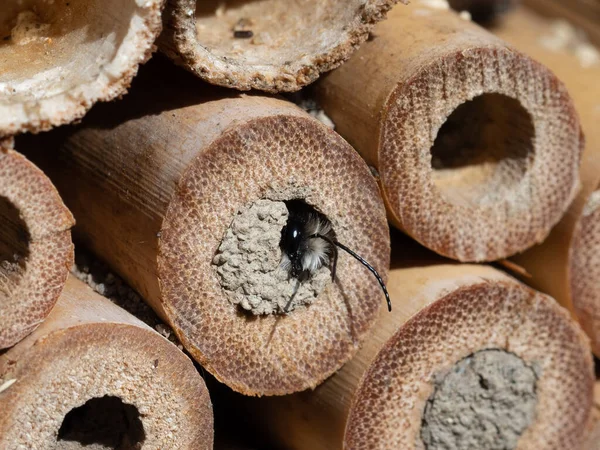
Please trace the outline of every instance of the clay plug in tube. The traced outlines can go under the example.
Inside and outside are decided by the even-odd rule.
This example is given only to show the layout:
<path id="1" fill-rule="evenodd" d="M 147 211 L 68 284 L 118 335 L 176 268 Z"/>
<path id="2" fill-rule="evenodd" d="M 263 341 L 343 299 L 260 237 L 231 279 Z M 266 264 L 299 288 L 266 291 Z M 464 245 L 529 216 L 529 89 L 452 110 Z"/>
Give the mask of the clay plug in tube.
<path id="1" fill-rule="evenodd" d="M 243 95 L 204 84 L 181 69 L 157 61 L 135 80 L 131 93 L 118 104 L 102 105 L 81 126 L 57 131 L 43 140 L 51 143 L 54 152 L 36 152 L 37 137 L 22 137 L 20 141 L 56 182 L 78 221 L 78 238 L 124 277 L 173 329 L 191 355 L 218 379 L 237 391 L 251 395 L 278 395 L 313 388 L 337 370 L 356 353 L 385 301 L 379 282 L 367 268 L 340 248 L 333 279 L 333 255 L 319 239 L 320 257 L 310 258 L 310 276 L 294 275 L 288 252 L 284 250 L 283 233 L 291 217 L 313 217 L 313 232 L 333 233 L 335 239 L 363 257 L 385 280 L 389 263 L 389 233 L 384 207 L 375 180 L 365 163 L 340 136 L 288 101 L 257 95 Z"/>
<path id="2" fill-rule="evenodd" d="M 382 314 L 372 334 L 355 357 L 315 390 L 282 397 L 254 399 L 223 392 L 223 397 L 214 401 L 226 412 L 229 423 L 243 424 L 274 448 L 329 450 L 341 449 L 352 450 L 503 448 L 520 449 L 578 449 L 587 428 L 593 400 L 594 373 L 589 341 L 575 320 L 551 298 L 488 266 L 458 264 L 406 254 L 407 246 L 402 246 L 402 264 L 393 264 L 387 281 L 394 306 L 392 313 Z"/>

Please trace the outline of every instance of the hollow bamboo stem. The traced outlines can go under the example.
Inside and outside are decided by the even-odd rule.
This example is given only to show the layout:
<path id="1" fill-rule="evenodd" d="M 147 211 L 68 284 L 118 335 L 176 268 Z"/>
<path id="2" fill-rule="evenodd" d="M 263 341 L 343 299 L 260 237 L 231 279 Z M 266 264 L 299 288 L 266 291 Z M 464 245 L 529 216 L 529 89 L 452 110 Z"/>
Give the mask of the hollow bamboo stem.
<path id="1" fill-rule="evenodd" d="M 573 51 L 554 46 L 548 47 L 547 40 L 551 38 L 553 33 L 549 22 L 525 9 L 521 9 L 507 17 L 506 21 L 495 31 L 501 36 L 521 50 L 545 64 L 557 74 L 568 88 L 578 110 L 586 137 L 586 144 L 580 168 L 581 188 L 576 198 L 565 215 L 544 243 L 515 258 L 515 262 L 525 268 L 532 276 L 526 282 L 551 295 L 574 313 L 591 339 L 594 352 L 600 356 L 600 259 L 600 230 L 599 224 L 600 210 L 598 206 L 599 193 L 595 192 L 600 186 L 600 131 L 598 127 L 600 112 L 597 107 L 600 97 L 598 81 L 600 77 L 600 66 L 585 68 Z"/>
<path id="2" fill-rule="evenodd" d="M 314 387 L 345 363 L 355 353 L 374 320 L 384 297 L 375 278 L 355 260 L 344 254 L 338 258 L 335 284 L 327 273 L 323 288 L 309 307 L 301 306 L 288 313 L 252 315 L 229 300 L 221 280 L 216 255 L 229 232 L 245 232 L 232 222 L 249 205 L 300 198 L 329 218 L 338 239 L 369 261 L 385 279 L 389 262 L 389 231 L 377 185 L 365 164 L 342 138 L 289 102 L 255 95 L 241 96 L 200 85 L 194 77 L 169 65 L 162 67 L 158 61 L 149 68 L 122 102 L 98 110 L 80 127 L 53 134 L 53 157 L 44 154 L 32 155 L 53 178 L 77 218 L 80 238 L 129 282 L 173 328 L 191 355 L 218 379 L 240 392 L 256 395 L 283 394 Z M 262 243 L 274 246 L 274 256 L 258 247 L 247 255 L 272 262 L 280 251 L 281 226 L 273 238 Z M 22 138 L 23 148 L 35 148 L 36 137 Z"/>
<path id="3" fill-rule="evenodd" d="M 377 25 L 370 40 L 364 44 L 348 62 L 318 83 L 316 87 L 318 98 L 340 134 L 348 140 L 377 171 L 390 221 L 422 244 L 442 255 L 462 261 L 491 261 L 512 255 L 542 241 L 561 217 L 576 193 L 582 141 L 577 115 L 565 88 L 551 72 L 482 29 L 450 11 L 429 7 L 427 2 L 413 2 L 410 6 L 393 8 L 387 20 Z"/>
<path id="4" fill-rule="evenodd" d="M 0 356 L 0 448 L 55 448 L 80 449 L 92 444 L 101 444 L 113 448 L 177 448 L 213 449 L 213 422 L 211 402 L 204 382 L 189 359 L 174 346 L 156 332 L 128 313 L 92 291 L 88 286 L 71 276 L 59 301 L 47 320 L 31 335 Z"/>
<path id="5" fill-rule="evenodd" d="M 74 223 L 73 218 L 50 181 L 42 172 L 24 157 L 7 146 L 9 141 L 0 144 L 0 349 L 8 348 L 18 342 L 34 330 L 50 313 L 62 290 L 74 258 L 70 230 Z"/>
<path id="6" fill-rule="evenodd" d="M 506 439 L 506 424 L 500 421 L 488 423 L 487 441 L 470 441 L 475 448 L 501 447 L 523 449 L 577 448 L 587 424 L 592 401 L 593 367 L 587 339 L 575 321 L 552 299 L 489 267 L 425 262 L 417 264 L 407 261 L 408 265 L 390 270 L 388 285 L 394 304 L 393 314 L 382 314 L 373 334 L 354 358 L 332 377 L 312 391 L 279 398 L 255 399 L 230 396 L 228 406 L 256 430 L 278 448 L 301 449 L 372 449 L 423 448 L 423 429 L 428 421 L 425 412 L 440 377 L 456 370 L 456 363 L 482 351 L 499 350 L 519 358 L 536 373 L 535 389 L 537 397 L 533 417 L 528 425 L 520 416 L 516 423 L 525 429 L 517 434 L 518 442 L 511 446 Z M 465 435 L 471 433 L 508 400 L 505 396 L 494 397 L 493 388 L 487 393 L 492 403 L 478 411 L 471 423 L 459 424 L 469 415 L 457 409 L 458 397 L 449 407 L 448 420 L 454 420 Z M 459 441 L 453 448 L 468 448 Z M 514 407 L 508 415 L 517 417 Z M 482 384 L 491 380 L 483 375 Z M 460 439 L 458 430 L 453 439 Z M 486 366 L 490 373 L 495 370 Z"/>
<path id="7" fill-rule="evenodd" d="M 161 30 L 161 12 L 165 0 L 150 0 L 141 2 L 132 0 L 85 0 L 69 2 L 50 2 L 43 0 L 5 0 L 0 13 L 0 58 L 2 65 L 0 76 L 0 136 L 28 131 L 37 132 L 80 119 L 95 102 L 112 100 L 124 94 L 137 71 L 138 66 L 150 57 L 154 42 Z"/>
<path id="8" fill-rule="evenodd" d="M 170 0 L 167 7 L 164 32 L 159 43 L 160 50 L 176 62 L 210 83 L 242 90 L 257 89 L 269 92 L 293 92 L 314 81 L 323 73 L 339 66 L 366 40 L 374 24 L 385 18 L 385 14 L 399 0 L 327 0 L 287 1 L 275 0 L 238 2 L 182 0 Z"/>

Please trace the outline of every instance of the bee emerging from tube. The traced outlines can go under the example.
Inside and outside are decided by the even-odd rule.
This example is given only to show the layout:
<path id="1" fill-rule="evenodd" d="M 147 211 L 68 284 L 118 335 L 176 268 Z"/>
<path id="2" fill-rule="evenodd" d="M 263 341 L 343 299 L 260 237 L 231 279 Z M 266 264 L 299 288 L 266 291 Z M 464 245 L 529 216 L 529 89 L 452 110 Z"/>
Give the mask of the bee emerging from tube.
<path id="1" fill-rule="evenodd" d="M 287 224 L 283 227 L 280 245 L 282 252 L 281 266 L 288 271 L 289 275 L 298 280 L 298 284 L 307 279 L 323 265 L 329 264 L 333 282 L 335 279 L 338 256 L 338 248 L 343 250 L 360 262 L 375 276 L 381 287 L 386 299 L 389 311 L 391 311 L 391 301 L 386 286 L 378 272 L 364 259 L 346 246 L 337 241 L 331 222 L 323 215 L 301 200 L 293 200 L 285 202 L 289 213 Z"/>

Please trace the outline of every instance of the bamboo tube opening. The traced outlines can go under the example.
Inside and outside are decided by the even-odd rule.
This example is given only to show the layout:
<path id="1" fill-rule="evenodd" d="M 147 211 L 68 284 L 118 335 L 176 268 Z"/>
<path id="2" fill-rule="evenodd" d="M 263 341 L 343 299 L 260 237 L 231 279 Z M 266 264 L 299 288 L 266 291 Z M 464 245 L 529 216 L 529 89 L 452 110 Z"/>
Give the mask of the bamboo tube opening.
<path id="1" fill-rule="evenodd" d="M 212 83 L 241 90 L 258 89 L 272 92 L 295 91 L 317 79 L 320 73 L 333 69 L 347 59 L 357 46 L 366 40 L 369 31 L 374 23 L 384 18 L 386 11 L 399 0 L 374 1 L 370 0 L 232 0 L 228 1 L 216 0 L 203 1 L 187 0 L 172 1 L 170 37 L 162 43 L 162 49 L 172 57 L 182 61 L 190 70 Z"/>
<path id="2" fill-rule="evenodd" d="M 493 268 L 481 265 L 449 264 L 433 258 L 408 242 L 399 248 L 402 256 L 392 264 L 387 284 L 394 306 L 392 313 L 382 312 L 376 326 L 357 354 L 334 375 L 312 391 L 258 400 L 224 393 L 220 403 L 223 417 L 237 417 L 275 448 L 345 449 L 350 450 L 424 449 L 505 448 L 530 449 L 578 448 L 589 418 L 594 377 L 589 344 L 584 332 L 553 299 L 531 289 Z"/>
<path id="3" fill-rule="evenodd" d="M 460 104 L 450 115 L 441 127 L 431 148 L 432 168 L 432 181 L 447 202 L 468 207 L 484 207 L 516 194 L 519 184 L 532 163 L 534 156 L 534 129 L 531 117 L 518 100 L 502 94 L 486 93 Z"/>
<path id="4" fill-rule="evenodd" d="M 12 346 L 29 334 L 47 317 L 62 291 L 73 261 L 73 249 L 70 230 L 74 223 L 72 215 L 65 206 L 51 182 L 39 169 L 21 155 L 11 150 L 0 148 L 0 349 Z"/>
<path id="5" fill-rule="evenodd" d="M 573 309 L 582 327 L 590 337 L 594 353 L 600 356 L 600 190 L 596 190 L 588 198 L 574 229 L 569 254 L 568 276 L 570 286 Z"/>
<path id="6" fill-rule="evenodd" d="M 223 238 L 213 262 L 216 266 L 221 284 L 230 302 L 255 315 L 282 314 L 289 314 L 300 307 L 306 307 L 314 302 L 332 279 L 329 265 L 332 251 L 323 249 L 323 242 L 311 241 L 311 244 L 320 246 L 314 250 L 307 248 L 308 242 L 302 245 L 301 251 L 319 251 L 325 259 L 315 256 L 311 259 L 310 264 L 323 264 L 313 273 L 305 273 L 297 277 L 291 276 L 291 262 L 286 253 L 284 230 L 289 224 L 290 217 L 295 214 L 312 215 L 319 218 L 320 226 L 330 228 L 331 224 L 328 219 L 303 200 L 296 198 L 288 200 L 273 200 L 265 197 L 238 211 Z M 277 192 L 270 196 L 281 199 L 289 196 L 289 193 Z M 297 190 L 293 195 L 300 194 Z"/>
<path id="7" fill-rule="evenodd" d="M 96 449 L 126 449 L 141 448 L 145 439 L 145 434 L 138 407 L 123 402 L 121 398 L 113 396 L 104 396 L 102 397 L 95 397 L 87 401 L 81 406 L 71 409 L 64 418 L 59 430 L 57 440 L 60 444 L 60 448 L 67 450 L 74 450 L 92 447 Z"/>
<path id="8" fill-rule="evenodd" d="M 171 343 L 133 316 L 92 291 L 88 286 L 73 277 L 69 277 L 63 293 L 48 318 L 33 333 L 0 355 L 0 448 L 93 449 L 117 448 L 130 449 L 143 447 L 212 449 L 213 431 L 212 405 L 204 382 L 190 360 Z"/>
<path id="9" fill-rule="evenodd" d="M 25 270 L 29 254 L 30 234 L 26 224 L 20 215 L 19 210 L 6 197 L 0 196 L 0 303 L 8 302 L 20 281 Z"/>
<path id="10" fill-rule="evenodd" d="M 364 43 L 353 58 L 316 84 L 316 97 L 336 126 L 336 131 L 346 138 L 377 171 L 391 223 L 436 253 L 464 262 L 492 261 L 512 256 L 542 241 L 563 215 L 577 192 L 583 142 L 579 120 L 568 92 L 552 72 L 474 24 L 428 2 L 414 2 L 407 6 L 393 8 L 372 32 L 375 38 Z"/>
<path id="11" fill-rule="evenodd" d="M 523 432 L 533 422 L 537 401 L 536 387 L 537 375 L 535 369 L 524 362 L 519 356 L 503 350 L 489 349 L 479 351 L 461 360 L 444 373 L 434 375 L 435 389 L 427 401 L 423 415 L 420 437 L 426 450 L 443 449 L 456 450 L 466 448 L 516 448 L 518 440 Z"/>
<path id="12" fill-rule="evenodd" d="M 137 71 L 137 66 L 149 57 L 153 42 L 161 29 L 160 14 L 162 0 L 143 2 L 112 0 L 107 1 L 95 0 L 52 1 L 38 0 L 7 0 L 0 11 L 0 59 L 3 63 L 3 69 L 0 73 L 0 135 L 28 131 L 40 131 L 78 119 L 98 100 L 110 100 L 123 93 Z"/>

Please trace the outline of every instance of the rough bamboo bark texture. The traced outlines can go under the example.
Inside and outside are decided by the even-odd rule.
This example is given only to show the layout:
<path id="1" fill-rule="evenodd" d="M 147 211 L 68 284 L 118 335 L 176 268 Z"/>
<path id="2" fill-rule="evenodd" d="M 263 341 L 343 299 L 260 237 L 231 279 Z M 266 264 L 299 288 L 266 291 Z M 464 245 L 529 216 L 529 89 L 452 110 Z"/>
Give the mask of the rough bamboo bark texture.
<path id="1" fill-rule="evenodd" d="M 43 0 L 5 0 L 0 11 L 0 58 L 3 68 L 0 74 L 0 136 L 27 131 L 37 132 L 80 119 L 95 102 L 111 100 L 125 93 L 140 64 L 149 59 L 155 40 L 162 29 L 161 16 L 164 0 L 137 1 L 133 0 L 92 0 L 51 2 Z"/>
<path id="2" fill-rule="evenodd" d="M 600 450 L 600 381 L 596 381 L 594 391 L 594 402 L 588 427 L 586 431 L 586 435 L 582 446 L 582 450 Z"/>
<path id="3" fill-rule="evenodd" d="M 348 62 L 317 84 L 317 94 L 326 112 L 336 124 L 336 130 L 352 144 L 378 173 L 391 222 L 424 245 L 440 254 L 462 261 L 488 261 L 507 257 L 542 241 L 560 218 L 576 193 L 582 140 L 578 119 L 570 98 L 561 82 L 544 67 L 453 12 L 429 7 L 427 2 L 415 2 L 408 6 L 394 8 L 387 19 L 375 27 L 373 35 Z"/>
<path id="4" fill-rule="evenodd" d="M 345 363 L 355 352 L 374 321 L 384 297 L 374 277 L 351 258 L 340 255 L 335 283 L 328 282 L 311 306 L 298 308 L 288 314 L 251 316 L 227 299 L 213 261 L 222 241 L 239 210 L 262 199 L 283 200 L 302 198 L 329 218 L 339 240 L 363 256 L 385 277 L 389 263 L 389 235 L 384 208 L 375 182 L 365 163 L 342 138 L 289 102 L 260 96 L 228 95 L 232 91 L 208 89 L 184 71 L 171 66 L 162 74 L 158 61 L 137 78 L 131 93 L 117 105 L 102 105 L 81 127 L 57 132 L 44 141 L 55 147 L 52 157 L 42 154 L 38 162 L 49 172 L 77 218 L 80 237 L 130 283 L 173 328 L 191 355 L 218 379 L 245 394 L 282 394 L 314 387 Z M 35 148 L 36 137 L 21 138 L 25 148 Z M 273 242 L 278 249 L 280 231 Z"/>
<path id="5" fill-rule="evenodd" d="M 538 374 L 535 386 L 537 401 L 532 421 L 523 431 L 515 447 L 502 440 L 503 425 L 495 422 L 497 435 L 490 431 L 491 441 L 480 441 L 475 446 L 446 444 L 443 448 L 487 448 L 554 449 L 577 448 L 588 423 L 594 380 L 592 359 L 586 336 L 563 308 L 550 298 L 527 287 L 498 271 L 485 266 L 444 264 L 429 261 L 391 269 L 387 283 L 395 307 L 391 314 L 382 314 L 373 334 L 354 358 L 332 377 L 313 391 L 284 397 L 255 400 L 238 397 L 231 409 L 244 411 L 243 417 L 271 439 L 276 448 L 303 449 L 423 449 L 422 429 L 425 425 L 424 410 L 434 390 L 436 378 L 452 369 L 457 362 L 481 350 L 500 349 L 520 358 Z M 507 401 L 507 397 L 493 397 L 492 405 L 481 409 L 479 419 L 494 415 L 494 408 Z M 450 407 L 449 418 L 466 420 L 462 414 L 454 410 L 458 399 Z M 479 422 L 464 424 L 468 435 Z M 508 415 L 518 415 L 513 408 Z"/>
<path id="6" fill-rule="evenodd" d="M 516 262 L 525 268 L 532 276 L 525 281 L 555 298 L 574 313 L 591 339 L 594 352 L 600 356 L 600 283 L 598 279 L 600 259 L 599 199 L 599 193 L 595 192 L 600 186 L 600 131 L 598 127 L 600 120 L 600 89 L 598 83 L 600 76 L 600 66 L 584 68 L 574 54 L 567 50 L 544 47 L 544 39 L 552 34 L 549 22 L 523 9 L 509 16 L 496 32 L 518 48 L 545 64 L 557 74 L 568 88 L 578 110 L 586 137 L 586 143 L 580 170 L 581 190 L 565 215 L 544 243 L 515 258 Z"/>
<path id="7" fill-rule="evenodd" d="M 50 181 L 42 172 L 24 157 L 8 147 L 6 141 L 0 144 L 0 350 L 12 346 L 29 334 L 47 317 L 59 297 L 73 262 L 73 247 L 70 230 L 74 223 L 73 218 Z"/>
<path id="8" fill-rule="evenodd" d="M 166 9 L 165 28 L 159 44 L 160 49 L 176 62 L 210 83 L 242 90 L 257 89 L 269 92 L 285 92 L 296 91 L 317 79 L 321 73 L 334 69 L 344 62 L 367 38 L 374 24 L 384 19 L 386 12 L 399 0 L 278 0 L 234 2 L 183 0 L 170 0 Z"/>
<path id="9" fill-rule="evenodd" d="M 179 448 L 213 449 L 213 419 L 211 402 L 204 382 L 190 360 L 171 343 L 133 316 L 92 291 L 90 287 L 71 276 L 58 303 L 47 320 L 30 336 L 0 356 L 0 448 L 82 449 L 91 444 L 103 444 L 112 448 L 143 448 L 155 449 Z M 127 420 L 102 423 L 102 415 L 114 420 L 119 411 L 96 411 L 96 416 L 89 412 L 81 421 L 64 419 L 70 411 L 91 401 L 109 401 L 116 398 L 136 412 L 127 414 Z M 108 423 L 112 423 L 114 429 L 102 429 Z M 134 422 L 141 422 L 138 429 L 134 429 Z"/>

